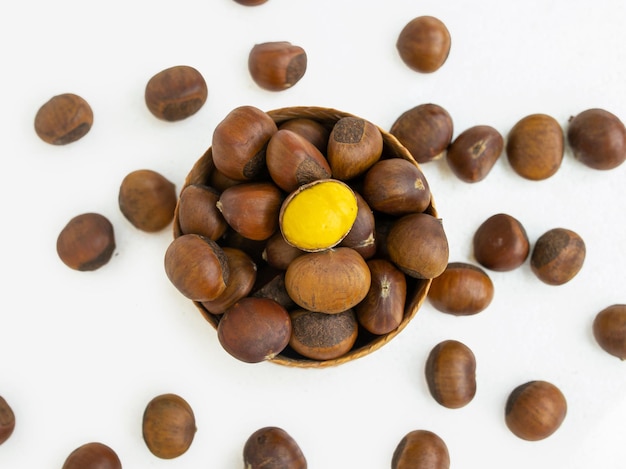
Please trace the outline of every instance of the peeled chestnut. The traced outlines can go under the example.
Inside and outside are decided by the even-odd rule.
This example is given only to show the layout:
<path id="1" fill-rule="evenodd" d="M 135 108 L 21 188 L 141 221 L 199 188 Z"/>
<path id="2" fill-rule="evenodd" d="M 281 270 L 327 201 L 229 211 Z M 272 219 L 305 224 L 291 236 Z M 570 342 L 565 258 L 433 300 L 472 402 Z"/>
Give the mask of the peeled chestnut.
<path id="1" fill-rule="evenodd" d="M 478 266 L 462 262 L 453 262 L 448 265 L 443 273 L 433 279 L 428 294 L 428 298 L 432 305 L 438 310 L 445 313 L 461 316 L 475 315 L 488 307 L 494 296 L 494 285 L 487 273 Z"/>
<path id="2" fill-rule="evenodd" d="M 183 189 L 179 197 L 177 218 L 180 229 L 183 234 L 198 234 L 214 240 L 219 239 L 229 227 L 221 212 L 218 210 L 216 205 L 219 199 L 219 192 L 213 188 L 205 185 L 197 184 L 190 184 Z"/>
<path id="3" fill-rule="evenodd" d="M 562 285 L 575 277 L 582 267 L 586 254 L 586 249 L 584 241 L 578 234 L 571 230 L 563 228 L 552 228 L 538 238 L 532 251 L 530 261 L 531 269 L 540 280 L 550 285 Z"/>
<path id="4" fill-rule="evenodd" d="M 454 174 L 464 182 L 473 183 L 483 180 L 489 173 L 499 158 L 504 148 L 504 138 L 498 130 L 488 125 L 477 125 L 467 129 L 457 136 L 447 149 L 446 158 L 448 165 Z"/>
<path id="5" fill-rule="evenodd" d="M 437 70 L 444 64 L 448 57 L 451 46 L 451 39 L 449 31 L 443 22 L 437 18 L 430 16 L 421 16 L 413 19 L 403 27 L 395 44 L 401 58 L 407 66 L 416 71 L 424 73 L 431 73 Z"/>
<path id="6" fill-rule="evenodd" d="M 390 131 L 411 154 L 418 163 L 425 163 L 437 159 L 442 158 L 451 142 L 453 134 L 453 124 L 450 114 L 442 107 L 436 104 L 428 103 L 416 106 L 402 113 L 391 126 Z"/>
<path id="7" fill-rule="evenodd" d="M 301 47 L 286 41 L 276 41 L 263 43 L 254 45 L 249 54 L 248 63 L 249 72 L 256 84 L 265 89 L 271 91 L 281 91 L 289 88 L 296 84 L 305 74 L 307 66 L 307 56 L 305 50 Z"/>
<path id="8" fill-rule="evenodd" d="M 437 402 L 445 407 L 453 409 L 465 406 L 474 398 L 476 391 L 476 362 L 475 357 L 471 349 L 461 342 L 454 340 L 447 340 L 438 344 L 431 350 L 426 363 L 425 374 L 430 393 Z"/>
<path id="9" fill-rule="evenodd" d="M 512 391 L 507 400 L 505 410 L 505 422 L 509 429 L 517 436 L 522 439 L 532 441 L 542 440 L 553 434 L 561 425 L 565 418 L 567 410 L 566 400 L 560 389 L 553 384 L 542 380 L 528 382 L 517 387 Z"/>
<path id="10" fill-rule="evenodd" d="M 383 147 L 383 141 L 381 132 L 374 124 L 361 118 L 347 116 L 339 119 L 335 124 L 330 134 L 327 152 L 327 158 L 331 168 L 333 177 L 344 181 L 352 179 L 364 173 L 376 162 L 380 159 Z"/>
<path id="11" fill-rule="evenodd" d="M 145 443 L 152 454 L 163 459 L 173 459 L 185 453 L 193 441 L 196 431 L 196 422 L 192 408 L 183 398 L 175 394 L 169 393 L 154 397 L 145 408 L 142 421 L 142 432 Z"/>
<path id="12" fill-rule="evenodd" d="M 596 316 L 593 322 L 593 334 L 597 342 L 604 351 L 622 360 L 626 360 L 626 304 L 614 304 L 600 311 Z"/>
<path id="13" fill-rule="evenodd" d="M 270 360 L 280 353 L 288 344 L 292 330 L 290 317 L 286 309 L 275 301 L 267 298 L 247 297 L 238 301 L 224 312 L 219 321 L 217 331 L 218 339 L 223 348 L 233 357 L 247 363 L 256 363 L 266 360 Z"/>
<path id="14" fill-rule="evenodd" d="M 290 119 L 281 123 L 278 128 L 285 130 L 289 130 L 303 137 L 310 142 L 323 154 L 325 154 L 327 150 L 330 132 L 328 128 L 320 122 L 313 119 L 303 117 Z"/>
<path id="15" fill-rule="evenodd" d="M 508 214 L 500 213 L 490 217 L 481 224 L 474 234 L 473 241 L 474 255 L 479 264 L 491 270 L 498 271 L 509 271 L 521 266 L 528 256 L 530 251 L 530 244 L 524 227 L 517 219 Z"/>
<path id="16" fill-rule="evenodd" d="M 0 396 L 0 445 L 4 443 L 12 434 L 14 430 L 15 426 L 15 416 L 13 410 L 2 396 Z"/>
<path id="17" fill-rule="evenodd" d="M 376 228 L 376 220 L 373 212 L 363 197 L 358 192 L 354 192 L 357 200 L 357 216 L 349 232 L 342 240 L 338 246 L 352 248 L 360 254 L 364 259 L 368 259 L 375 255 L 376 251 L 376 238 L 375 234 Z"/>
<path id="18" fill-rule="evenodd" d="M 406 434 L 401 440 L 395 449 L 392 458 L 391 465 L 391 469 L 449 469 L 450 465 L 450 459 L 447 446 L 443 440 L 436 434 L 427 430 L 413 430 Z"/>
<path id="19" fill-rule="evenodd" d="M 298 309 L 290 313 L 292 325 L 292 333 L 289 344 L 294 351 L 307 358 L 318 360 L 326 360 L 338 358 L 350 351 L 358 336 L 358 324 L 353 310 L 348 310 L 335 314 L 329 314 Z"/>
<path id="20" fill-rule="evenodd" d="M 92 442 L 81 445 L 70 453 L 64 462 L 62 469 L 122 469 L 121 461 L 115 451 L 107 445 L 97 442 Z"/>
<path id="21" fill-rule="evenodd" d="M 307 462 L 301 449 L 291 435 L 281 428 L 272 426 L 260 428 L 250 435 L 244 444 L 243 453 L 244 464 L 246 469 L 307 469 Z"/>

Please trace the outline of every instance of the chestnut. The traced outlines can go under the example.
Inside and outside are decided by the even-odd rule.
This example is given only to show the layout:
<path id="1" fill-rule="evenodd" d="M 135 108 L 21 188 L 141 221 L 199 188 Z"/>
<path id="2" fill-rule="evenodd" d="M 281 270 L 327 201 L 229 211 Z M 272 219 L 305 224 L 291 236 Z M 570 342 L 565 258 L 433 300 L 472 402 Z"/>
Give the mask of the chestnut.
<path id="1" fill-rule="evenodd" d="M 301 117 L 299 118 L 295 118 L 282 122 L 278 127 L 279 130 L 289 130 L 303 137 L 310 142 L 323 154 L 325 154 L 327 150 L 330 132 L 328 128 L 320 122 L 310 118 Z"/>
<path id="2" fill-rule="evenodd" d="M 594 337 L 602 349 L 606 352 L 622 360 L 626 360 L 626 304 L 614 304 L 603 309 L 595 316 L 592 328 Z"/>
<path id="3" fill-rule="evenodd" d="M 206 102 L 208 95 L 208 87 L 201 73 L 193 67 L 185 65 L 178 65 L 163 70 L 150 78 L 146 86 L 144 95 L 146 104 L 150 112 L 157 118 L 171 122 L 183 120 L 197 113 Z"/>
<path id="4" fill-rule="evenodd" d="M 107 217 L 98 213 L 87 212 L 76 216 L 69 220 L 57 237 L 56 247 L 57 253 L 62 262 L 72 269 L 80 271 L 94 271 L 108 263 L 112 256 L 116 246 L 113 226 Z"/>
<path id="5" fill-rule="evenodd" d="M 171 393 L 155 396 L 146 406 L 142 420 L 142 432 L 143 438 L 150 452 L 161 459 L 173 459 L 185 453 L 192 443 L 196 432 L 196 423 L 194 414 L 190 405 L 181 396 Z"/>
<path id="6" fill-rule="evenodd" d="M 488 269 L 496 271 L 510 271 L 522 265 L 530 253 L 530 245 L 526 231 L 520 221 L 510 215 L 503 213 L 498 213 L 485 220 L 477 229 L 473 237 L 473 245 L 474 255 L 478 263 Z"/>
<path id="7" fill-rule="evenodd" d="M 476 391 L 476 362 L 475 357 L 471 349 L 461 342 L 454 340 L 446 340 L 436 345 L 430 352 L 426 363 L 425 374 L 429 390 L 434 399 L 442 406 L 453 409 L 460 408 L 466 405 L 474 398 Z"/>
<path id="8" fill-rule="evenodd" d="M 246 469 L 307 469 L 307 461 L 301 449 L 292 436 L 287 433 L 284 429 L 278 427 L 270 426 L 258 429 L 249 436 L 244 445 L 243 452 L 244 465 Z"/>
<path id="9" fill-rule="evenodd" d="M 448 57 L 451 46 L 451 37 L 449 31 L 443 22 L 437 18 L 430 16 L 420 16 L 413 19 L 404 26 L 399 35 L 396 43 L 396 47 L 401 58 L 406 65 L 417 72 L 427 73 L 431 73 L 437 70 L 444 64 Z"/>
<path id="10" fill-rule="evenodd" d="M 375 255 L 376 251 L 376 220 L 373 212 L 363 197 L 356 191 L 354 193 L 357 200 L 357 216 L 348 233 L 341 241 L 338 246 L 351 248 L 358 252 L 364 259 L 368 259 Z"/>
<path id="11" fill-rule="evenodd" d="M 249 73 L 256 84 L 265 90 L 274 91 L 281 91 L 289 88 L 295 85 L 304 76 L 307 66 L 307 56 L 305 50 L 301 47 L 286 41 L 276 41 L 263 43 L 254 45 L 249 53 L 248 62 Z"/>
<path id="12" fill-rule="evenodd" d="M 14 430 L 15 426 L 15 416 L 13 410 L 4 398 L 0 395 L 0 445 L 4 443 L 12 434 Z"/>
<path id="13" fill-rule="evenodd" d="M 352 179 L 364 173 L 376 162 L 381 158 L 383 146 L 382 132 L 374 124 L 362 118 L 347 116 L 339 119 L 334 125 L 331 131 L 326 155 L 334 178 L 345 181 Z"/>
<path id="14" fill-rule="evenodd" d="M 493 127 L 486 125 L 477 125 L 467 129 L 460 134 L 451 142 L 446 154 L 446 160 L 451 171 L 461 180 L 468 183 L 474 183 L 485 179 L 499 158 L 504 148 L 504 139 L 501 133 Z"/>
<path id="15" fill-rule="evenodd" d="M 196 234 L 201 235 L 213 240 L 217 240 L 226 232 L 228 225 L 221 212 L 218 210 L 216 205 L 220 196 L 219 192 L 215 188 L 200 184 L 190 184 L 183 189 L 178 200 L 178 207 L 177 220 L 182 234 Z"/>
<path id="16" fill-rule="evenodd" d="M 82 97 L 72 93 L 64 93 L 53 97 L 40 107 L 35 117 L 34 126 L 36 134 L 45 142 L 54 145 L 65 145 L 77 141 L 86 135 L 90 130 L 93 124 L 93 112 L 87 101 Z"/>
<path id="17" fill-rule="evenodd" d="M 284 271 L 294 259 L 305 252 L 290 244 L 286 241 L 281 233 L 277 232 L 268 239 L 262 253 L 262 257 L 270 266 Z"/>
<path id="18" fill-rule="evenodd" d="M 433 432 L 428 430 L 414 430 L 409 432 L 400 440 L 393 453 L 391 464 L 391 469 L 449 469 L 450 465 L 450 460 L 448 448 L 443 439 Z"/>
<path id="19" fill-rule="evenodd" d="M 289 344 L 294 351 L 307 358 L 315 360 L 328 360 L 338 358 L 350 351 L 356 341 L 358 334 L 358 324 L 353 310 L 351 309 L 335 314 L 329 314 L 297 309 L 290 313 L 292 328 L 292 333 Z"/>
<path id="20" fill-rule="evenodd" d="M 64 462 L 62 469 L 122 469 L 121 462 L 116 452 L 108 446 L 99 442 L 91 442 L 81 445 L 70 453 Z"/>
<path id="21" fill-rule="evenodd" d="M 561 285 L 568 282 L 577 275 L 583 265 L 586 254 L 586 248 L 583 239 L 574 231 L 563 228 L 554 228 L 544 233 L 538 238 L 532 251 L 530 261 L 531 269 L 540 280 L 549 285 Z"/>

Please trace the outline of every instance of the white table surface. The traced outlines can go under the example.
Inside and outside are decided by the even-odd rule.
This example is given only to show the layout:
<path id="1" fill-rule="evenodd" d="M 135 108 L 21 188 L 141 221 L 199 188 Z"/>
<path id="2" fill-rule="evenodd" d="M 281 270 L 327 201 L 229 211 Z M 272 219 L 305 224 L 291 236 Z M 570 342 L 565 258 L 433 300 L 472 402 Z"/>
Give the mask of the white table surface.
<path id="1" fill-rule="evenodd" d="M 608 305 L 626 302 L 626 164 L 611 171 L 594 171 L 577 162 L 567 148 L 560 171 L 544 182 L 527 181 L 513 172 L 504 154 L 484 181 L 471 185 L 456 179 L 443 160 L 423 165 L 450 242 L 450 260 L 472 262 L 471 235 L 483 220 L 498 212 L 510 213 L 523 223 L 532 244 L 546 230 L 562 226 L 578 232 L 588 245 L 584 268 L 571 282 L 557 288 L 540 283 L 527 264 L 506 274 L 490 272 L 497 293 L 488 309 L 473 317 L 458 318 L 438 312 L 427 302 L 399 337 L 371 355 L 338 367 L 320 370 L 238 362 L 221 349 L 214 330 L 165 278 L 162 256 L 171 239 L 171 229 L 152 235 L 135 230 L 118 211 L 117 194 L 122 178 L 132 170 L 146 168 L 160 172 L 180 187 L 189 169 L 211 143 L 213 127 L 233 108 L 247 103 L 265 110 L 298 105 L 331 107 L 359 115 L 387 129 L 407 109 L 429 101 L 445 107 L 454 119 L 455 136 L 470 126 L 488 123 L 504 134 L 522 117 L 539 112 L 552 115 L 565 127 L 570 116 L 590 107 L 602 107 L 626 120 L 626 3 L 620 0 L 531 0 L 523 2 L 276 0 L 254 8 L 242 7 L 231 0 L 100 2 L 24 0 L 0 5 L 0 51 L 3 106 L 0 118 L 3 289 L 0 298 L 0 393 L 11 405 L 18 421 L 12 437 L 0 447 L 0 469 L 60 468 L 69 452 L 83 443 L 97 440 L 114 448 L 126 468 L 242 468 L 242 444 L 253 431 L 268 424 L 283 427 L 298 441 L 312 469 L 389 468 L 393 449 L 406 433 L 417 428 L 435 431 L 447 443 L 453 468 L 623 468 L 626 409 L 626 370 L 623 363 L 601 350 L 592 337 L 591 324 L 596 313 Z M 512 388 L 535 378 L 556 383 L 567 398 L 569 412 L 561 428 L 546 440 L 530 443 L 515 437 L 504 424 L 504 403 Z M 476 354 L 478 389 L 475 399 L 461 410 L 440 407 L 428 393 L 423 371 L 428 351 L 443 339 L 461 340 Z M 141 437 L 141 415 L 150 398 L 165 392 L 178 393 L 194 408 L 198 430 L 189 452 L 174 460 L 161 460 L 150 454 Z M 149 113 L 142 97 L 147 80 L 161 69 L 180 64 L 195 66 L 208 81 L 209 98 L 198 114 L 178 123 L 160 122 Z M 114 223 L 117 247 L 109 264 L 94 272 L 75 272 L 63 265 L 55 253 L 56 236 L 70 218 L 85 211 L 99 211 Z M 417 74 L 404 65 L 394 48 L 398 33 L 411 18 L 426 14 L 441 18 L 451 31 L 452 49 L 446 64 L 434 74 Z M 303 80 L 286 92 L 267 92 L 254 85 L 247 71 L 247 55 L 254 43 L 287 40 L 307 50 L 308 68 Z M 38 108 L 52 96 L 66 92 L 78 93 L 91 104 L 95 118 L 91 131 L 82 140 L 59 148 L 45 143 L 34 134 L 33 121 Z"/>

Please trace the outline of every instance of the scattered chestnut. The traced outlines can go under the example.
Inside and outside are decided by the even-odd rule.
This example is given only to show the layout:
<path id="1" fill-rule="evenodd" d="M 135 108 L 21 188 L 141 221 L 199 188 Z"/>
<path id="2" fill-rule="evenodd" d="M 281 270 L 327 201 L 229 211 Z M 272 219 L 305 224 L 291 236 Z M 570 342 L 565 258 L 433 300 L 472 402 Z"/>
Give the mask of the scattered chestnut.
<path id="1" fill-rule="evenodd" d="M 431 351 L 426 362 L 425 373 L 429 390 L 434 399 L 442 406 L 453 409 L 460 408 L 466 405 L 474 398 L 476 391 L 476 362 L 475 357 L 471 349 L 461 342 L 454 340 L 446 340 L 436 345 Z"/>
<path id="2" fill-rule="evenodd" d="M 391 469 L 449 469 L 450 465 L 450 460 L 448 448 L 444 441 L 436 433 L 426 430 L 413 430 L 406 434 L 400 441 L 393 453 L 391 464 Z"/>
<path id="3" fill-rule="evenodd" d="M 420 16 L 413 19 L 405 25 L 400 33 L 396 43 L 396 47 L 403 62 L 412 69 L 418 72 L 427 73 L 431 73 L 437 70 L 444 64 L 448 57 L 451 46 L 451 39 L 449 31 L 443 22 L 437 18 L 430 16 Z"/>
<path id="4" fill-rule="evenodd" d="M 506 151 L 509 162 L 514 171 L 523 177 L 532 180 L 544 180 L 555 174 L 560 167 L 564 153 L 564 138 L 563 131 L 559 123 L 551 116 L 544 114 L 533 114 L 523 118 L 517 122 L 509 132 L 506 145 Z"/>
<path id="5" fill-rule="evenodd" d="M 218 324 L 217 333 L 220 344 L 230 355 L 239 360 L 248 363 L 256 363 L 266 360 L 270 360 L 282 351 L 288 344 L 292 330 L 289 314 L 285 308 L 275 301 L 267 298 L 247 297 L 237 302 L 223 313 Z"/>
<path id="6" fill-rule="evenodd" d="M 175 394 L 169 393 L 155 396 L 145 408 L 142 421 L 142 432 L 143 438 L 150 452 L 161 459 L 173 459 L 185 453 L 189 448 L 194 438 L 196 431 L 196 422 L 192 408 L 183 398 Z"/>
<path id="7" fill-rule="evenodd" d="M 208 87 L 201 73 L 193 67 L 184 65 L 178 65 L 163 70 L 151 77 L 146 86 L 144 94 L 145 101 L 149 110 L 155 117 L 170 122 L 183 120 L 197 113 L 207 100 L 208 94 Z"/>
<path id="8" fill-rule="evenodd" d="M 64 264 L 75 270 L 82 271 L 93 271 L 108 263 L 116 247 L 113 227 L 110 221 L 105 216 L 98 213 L 85 213 L 73 217 L 59 233 L 56 244 L 57 254 Z"/>
<path id="9" fill-rule="evenodd" d="M 303 137 L 313 144 L 322 154 L 326 153 L 328 145 L 330 130 L 320 122 L 313 119 L 301 117 L 290 119 L 281 123 L 278 128 L 285 130 L 289 130 Z"/>
<path id="10" fill-rule="evenodd" d="M 488 269 L 496 271 L 510 271 L 522 265 L 530 253 L 530 245 L 527 234 L 522 224 L 515 218 L 508 214 L 500 213 L 490 217 L 481 224 L 476 231 L 473 238 L 473 245 L 474 255 L 478 263 Z"/>
<path id="11" fill-rule="evenodd" d="M 271 91 L 281 91 L 289 88 L 296 84 L 304 76 L 307 66 L 307 56 L 305 50 L 301 47 L 286 41 L 277 41 L 275 42 L 268 42 L 254 45 L 249 54 L 248 61 L 248 67 L 250 75 L 257 85 L 264 89 Z"/>
<path id="12" fill-rule="evenodd" d="M 15 426 L 15 416 L 13 410 L 4 398 L 0 395 L 0 445 L 4 443 L 12 434 L 14 430 Z"/>
<path id="13" fill-rule="evenodd" d="M 252 433 L 246 441 L 244 445 L 243 452 L 244 465 L 246 469 L 307 469 L 307 462 L 301 449 L 293 437 L 281 428 L 272 426 L 261 428 Z"/>
<path id="14" fill-rule="evenodd" d="M 362 174 L 381 158 L 383 146 L 382 132 L 374 124 L 362 118 L 346 116 L 339 119 L 334 125 L 330 134 L 327 152 L 327 158 L 334 178 L 345 181 L 352 179 Z"/>
<path id="15" fill-rule="evenodd" d="M 341 241 L 338 246 L 351 248 L 358 252 L 364 259 L 368 259 L 375 255 L 376 251 L 376 238 L 375 234 L 376 226 L 376 220 L 373 212 L 363 197 L 356 191 L 354 193 L 357 200 L 357 216 L 349 232 Z"/>
<path id="16" fill-rule="evenodd" d="M 213 240 L 217 240 L 226 232 L 228 225 L 221 212 L 218 210 L 216 205 L 220 196 L 219 192 L 215 189 L 206 185 L 196 184 L 190 184 L 181 191 L 178 203 L 178 207 L 177 220 L 182 234 L 196 234 L 201 235 Z"/>
<path id="17" fill-rule="evenodd" d="M 567 402 L 560 389 L 553 384 L 542 380 L 528 382 L 517 387 L 510 393 L 505 406 L 505 421 L 508 428 L 519 438 L 530 441 L 542 440 L 553 434 L 561 425 L 566 415 L 567 409 Z"/>
<path id="18" fill-rule="evenodd" d="M 174 217 L 177 201 L 177 194 L 174 184 L 158 172 L 147 169 L 131 171 L 123 179 L 119 189 L 118 200 L 120 210 L 126 219 L 139 230 L 150 232 L 157 232 L 168 226 Z"/>
<path id="19" fill-rule="evenodd" d="M 494 285 L 487 273 L 479 267 L 468 263 L 460 262 L 453 262 L 448 264 L 444 272 L 433 279 L 427 296 L 431 304 L 438 310 L 445 313 L 461 316 L 467 316 L 477 314 L 488 307 L 494 296 Z"/>
<path id="20" fill-rule="evenodd" d="M 604 351 L 622 360 L 626 360 L 626 304 L 614 304 L 600 311 L 596 316 L 593 322 L 593 334 L 597 342 Z"/>
<path id="21" fill-rule="evenodd" d="M 290 313 L 292 326 L 292 333 L 289 344 L 294 351 L 307 358 L 315 360 L 327 360 L 340 357 L 350 351 L 356 341 L 358 334 L 358 324 L 353 310 L 351 309 L 335 314 L 329 314 L 309 311 L 302 309 L 296 309 Z"/>
<path id="22" fill-rule="evenodd" d="M 626 128 L 621 120 L 615 115 L 603 109 L 593 108 L 584 111 L 575 116 L 570 118 L 567 130 L 567 140 L 575 158 L 588 167 L 599 170 L 608 170 L 616 168 L 626 160 Z"/>
<path id="23" fill-rule="evenodd" d="M 581 270 L 586 254 L 586 249 L 584 241 L 578 234 L 571 230 L 562 228 L 555 228 L 546 232 L 538 238 L 532 251 L 530 261 L 531 269 L 540 280 L 550 285 L 561 285 L 571 280 Z"/>
<path id="24" fill-rule="evenodd" d="M 122 469 L 121 461 L 115 451 L 107 445 L 97 442 L 89 442 L 78 447 L 70 453 L 63 464 L 62 469 Z"/>
<path id="25" fill-rule="evenodd" d="M 468 183 L 474 183 L 483 180 L 489 173 L 502 153 L 504 146 L 504 138 L 498 130 L 488 125 L 477 125 L 467 129 L 457 136 L 447 149 L 446 158 L 449 168 L 461 180 Z"/>
<path id="26" fill-rule="evenodd" d="M 416 106 L 402 113 L 392 125 L 390 131 L 411 154 L 418 163 L 425 163 L 437 159 L 442 158 L 451 142 L 453 134 L 453 124 L 450 114 L 442 107 L 436 104 L 428 103 Z"/>
<path id="27" fill-rule="evenodd" d="M 36 134 L 45 142 L 55 145 L 65 145 L 77 141 L 88 133 L 93 123 L 93 112 L 86 100 L 76 94 L 68 93 L 64 93 L 53 97 L 40 107 L 35 117 L 34 125 Z"/>

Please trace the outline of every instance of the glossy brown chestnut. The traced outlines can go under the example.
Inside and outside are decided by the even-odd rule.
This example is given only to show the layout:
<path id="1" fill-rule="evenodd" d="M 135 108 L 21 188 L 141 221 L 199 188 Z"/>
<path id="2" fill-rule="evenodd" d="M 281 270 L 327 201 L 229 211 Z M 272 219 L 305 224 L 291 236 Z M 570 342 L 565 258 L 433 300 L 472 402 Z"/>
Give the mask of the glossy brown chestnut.
<path id="1" fill-rule="evenodd" d="M 70 220 L 61 231 L 58 236 L 56 246 L 57 254 L 64 264 L 75 270 L 82 271 L 93 271 L 108 263 L 116 247 L 113 227 L 110 221 L 103 215 L 91 212 L 78 215 Z"/>
<path id="2" fill-rule="evenodd" d="M 4 398 L 0 395 L 0 446 L 12 435 L 15 427 L 15 416 L 13 410 Z"/>
<path id="3" fill-rule="evenodd" d="M 368 259 L 375 255 L 376 251 L 376 235 L 375 237 L 376 222 L 375 217 L 373 212 L 363 197 L 359 193 L 355 191 L 358 210 L 356 219 L 348 233 L 339 244 L 340 247 L 348 247 L 353 249 L 359 253 L 364 259 Z"/>
<path id="4" fill-rule="evenodd" d="M 383 141 L 381 132 L 372 122 L 356 117 L 343 117 L 336 122 L 330 134 L 327 152 L 327 158 L 334 178 L 345 181 L 352 179 L 364 173 L 375 163 L 380 159 L 383 147 Z"/>
<path id="5" fill-rule="evenodd" d="M 447 340 L 438 344 L 431 350 L 426 363 L 425 374 L 429 390 L 434 399 L 442 406 L 453 409 L 464 407 L 474 398 L 476 391 L 476 359 L 471 349 L 461 342 L 454 340 Z"/>
<path id="6" fill-rule="evenodd" d="M 107 445 L 97 442 L 91 442 L 80 446 L 70 453 L 63 464 L 62 469 L 122 469 L 121 461 L 115 451 Z"/>
<path id="7" fill-rule="evenodd" d="M 270 360 L 282 351 L 288 344 L 292 330 L 291 322 L 288 311 L 275 301 L 267 298 L 247 297 L 237 302 L 223 313 L 219 322 L 217 330 L 218 339 L 223 348 L 234 358 L 247 363 L 256 363 L 266 360 Z"/>
<path id="8" fill-rule="evenodd" d="M 281 428 L 272 426 L 260 428 L 250 435 L 244 444 L 243 453 L 244 464 L 246 469 L 307 469 L 307 461 L 301 449 L 293 437 Z"/>
<path id="9" fill-rule="evenodd" d="M 567 402 L 560 389 L 553 384 L 542 380 L 538 380 L 525 383 L 515 388 L 508 397 L 505 408 L 505 421 L 507 426 L 513 434 L 524 440 L 533 441 L 542 440 L 553 434 L 561 425 L 565 418 L 567 411 Z"/>
<path id="10" fill-rule="evenodd" d="M 447 149 L 446 158 L 449 167 L 458 178 L 467 183 L 476 183 L 486 178 L 504 150 L 504 138 L 498 130 L 488 125 L 477 125 L 467 129 L 457 136 Z"/>
<path id="11" fill-rule="evenodd" d="M 206 102 L 208 95 L 208 87 L 201 73 L 193 67 L 185 65 L 178 65 L 163 70 L 151 77 L 146 86 L 144 94 L 146 104 L 149 110 L 155 117 L 170 122 L 183 120 L 197 113 Z"/>
<path id="12" fill-rule="evenodd" d="M 453 122 L 449 113 L 442 107 L 436 104 L 428 103 L 416 106 L 402 113 L 393 124 L 390 131 L 411 154 L 418 163 L 425 163 L 437 159 L 442 158 L 451 142 L 453 134 Z"/>
<path id="13" fill-rule="evenodd" d="M 143 169 L 130 172 L 125 176 L 121 183 L 118 195 L 118 202 L 120 210 L 126 219 L 139 230 L 150 232 L 157 232 L 168 226 L 173 220 L 177 202 L 177 195 L 175 185 L 161 174 L 155 171 L 147 169 Z"/>
<path id="14" fill-rule="evenodd" d="M 257 283 L 253 289 L 251 296 L 259 298 L 266 298 L 275 301 L 286 309 L 291 310 L 297 306 L 288 293 L 285 286 L 285 276 L 284 272 L 275 272 L 271 275 L 267 276 L 267 273 L 263 272 L 259 275 L 257 275 Z"/>
<path id="15" fill-rule="evenodd" d="M 315 360 L 328 360 L 338 358 L 350 351 L 356 341 L 358 334 L 358 324 L 353 310 L 348 310 L 335 314 L 329 314 L 298 309 L 290 313 L 292 325 L 292 333 L 289 344 L 294 351 L 307 358 Z"/>
<path id="16" fill-rule="evenodd" d="M 277 232 L 268 239 L 262 253 L 262 257 L 270 266 L 280 270 L 286 270 L 290 263 L 297 257 L 301 255 L 305 252 L 289 244 L 284 238 L 281 232 Z"/>
<path id="17" fill-rule="evenodd" d="M 538 238 L 532 251 L 530 261 L 531 269 L 540 280 L 549 285 L 561 285 L 568 282 L 577 275 L 583 265 L 586 254 L 586 248 L 583 239 L 574 231 L 563 228 L 553 228 L 542 235 Z"/>
<path id="18" fill-rule="evenodd" d="M 143 438 L 150 452 L 161 459 L 173 459 L 185 453 L 192 444 L 196 431 L 196 422 L 192 408 L 185 399 L 176 394 L 169 393 L 155 396 L 145 408 L 142 421 L 142 432 Z"/>
<path id="19" fill-rule="evenodd" d="M 428 294 L 428 298 L 431 304 L 438 310 L 445 313 L 461 316 L 474 315 L 486 309 L 494 298 L 494 285 L 487 273 L 478 266 L 462 262 L 453 262 L 448 265 L 443 273 L 433 279 Z"/>
<path id="20" fill-rule="evenodd" d="M 330 134 L 330 130 L 320 122 L 309 118 L 294 118 L 283 122 L 279 125 L 279 129 L 289 130 L 303 137 L 313 144 L 322 154 L 326 154 Z"/>
<path id="21" fill-rule="evenodd" d="M 621 120 L 615 115 L 603 109 L 594 108 L 583 111 L 570 119 L 567 130 L 567 140 L 575 158 L 588 167 L 599 170 L 609 170 L 620 166 L 626 159 L 626 128 Z"/>
<path id="22" fill-rule="evenodd" d="M 431 73 L 437 70 L 444 64 L 448 57 L 451 46 L 451 37 L 449 31 L 443 22 L 437 18 L 430 16 L 420 16 L 413 19 L 408 23 L 404 27 L 400 33 L 396 43 L 396 47 L 402 60 L 408 66 L 415 71 L 425 73 Z"/>
<path id="23" fill-rule="evenodd" d="M 553 117 L 543 114 L 533 114 L 523 118 L 517 122 L 509 132 L 506 145 L 506 152 L 510 165 L 517 174 L 529 180 L 544 180 L 555 174 L 561 165 L 564 153 L 564 138 L 563 131 L 559 123 Z"/>
<path id="24" fill-rule="evenodd" d="M 305 50 L 301 47 L 286 41 L 276 41 L 263 43 L 254 45 L 249 54 L 248 61 L 248 67 L 250 75 L 256 84 L 262 88 L 271 91 L 281 91 L 290 88 L 300 81 L 305 74 L 307 67 L 307 56 Z"/>
<path id="25" fill-rule="evenodd" d="M 450 460 L 448 448 L 444 441 L 436 433 L 426 430 L 413 430 L 406 434 L 401 440 L 395 449 L 392 458 L 391 465 L 391 469 L 449 469 L 450 465 Z"/>
<path id="26" fill-rule="evenodd" d="M 592 328 L 594 336 L 597 342 L 604 351 L 622 360 L 626 360 L 626 304 L 616 304 L 606 307 L 598 313 L 594 319 Z"/>
<path id="27" fill-rule="evenodd" d="M 478 263 L 488 269 L 496 271 L 510 271 L 522 265 L 530 253 L 530 245 L 526 231 L 521 223 L 515 218 L 507 214 L 499 213 L 490 217 L 481 224 L 476 231 L 473 238 L 473 245 L 474 255 Z"/>
<path id="28" fill-rule="evenodd" d="M 220 194 L 216 189 L 205 185 L 197 184 L 190 184 L 181 191 L 178 203 L 178 207 L 177 220 L 182 234 L 198 234 L 213 240 L 217 240 L 226 232 L 228 225 L 221 212 L 216 207 Z"/>
<path id="29" fill-rule="evenodd" d="M 34 126 L 36 134 L 45 142 L 55 145 L 64 145 L 77 141 L 88 133 L 93 124 L 93 111 L 87 102 L 80 96 L 70 93 L 66 93 L 53 97 L 43 105 L 39 109 L 35 117 Z"/>

